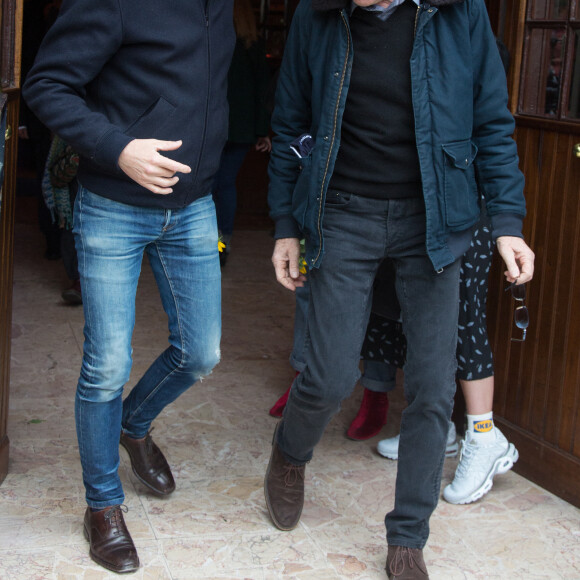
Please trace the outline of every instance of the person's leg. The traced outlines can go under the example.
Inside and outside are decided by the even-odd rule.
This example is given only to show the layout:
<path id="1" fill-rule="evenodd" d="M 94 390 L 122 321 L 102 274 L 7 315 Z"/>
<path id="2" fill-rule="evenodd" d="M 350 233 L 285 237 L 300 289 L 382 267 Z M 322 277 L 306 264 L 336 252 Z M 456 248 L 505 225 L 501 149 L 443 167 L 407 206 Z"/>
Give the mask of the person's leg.
<path id="1" fill-rule="evenodd" d="M 68 223 L 68 220 L 63 220 L 65 221 L 61 236 L 61 252 L 63 263 L 66 273 L 72 284 L 61 293 L 62 299 L 71 304 L 78 305 L 82 304 L 82 297 L 78 267 L 78 262 L 72 225 Z M 68 188 L 69 196 L 69 206 L 68 208 L 71 217 L 73 213 L 72 208 L 74 207 L 78 186 L 78 181 L 74 178 L 69 184 Z"/>
<path id="2" fill-rule="evenodd" d="M 458 367 L 458 377 L 466 403 L 467 427 L 459 464 L 452 483 L 444 488 L 443 497 L 451 503 L 469 503 L 477 500 L 491 489 L 494 476 L 508 471 L 518 459 L 518 453 L 514 445 L 510 444 L 493 422 L 493 396 L 494 390 L 493 359 L 487 333 L 486 305 L 487 301 L 488 276 L 495 247 L 491 235 L 489 220 L 484 211 L 472 239 L 470 247 L 463 257 L 460 275 L 460 304 L 457 353 Z"/>
<path id="3" fill-rule="evenodd" d="M 363 373 L 359 383 L 365 388 L 359 410 L 347 431 L 347 437 L 356 440 L 366 440 L 378 434 L 386 423 L 389 405 L 388 392 L 396 387 L 396 370 L 404 365 L 406 345 L 401 323 L 397 320 L 400 313 L 395 291 L 394 274 L 394 266 L 391 260 L 384 260 L 374 281 L 373 300 L 373 307 L 377 308 L 380 303 L 392 319 L 376 312 L 371 312 L 361 353 L 363 361 Z M 386 272 L 391 273 L 387 277 Z"/>
<path id="4" fill-rule="evenodd" d="M 385 202 L 331 191 L 328 195 L 325 210 L 324 235 L 324 258 L 321 267 L 309 272 L 310 299 L 308 304 L 307 333 L 308 348 L 304 351 L 306 366 L 294 382 L 278 434 L 278 444 L 289 461 L 298 465 L 308 462 L 329 420 L 339 410 L 341 401 L 350 395 L 360 375 L 359 367 L 360 353 L 369 318 L 372 286 L 376 271 L 384 255 L 385 233 Z"/>
<path id="5" fill-rule="evenodd" d="M 295 294 L 295 309 L 293 339 L 293 348 L 290 357 L 290 363 L 293 369 L 297 372 L 304 370 L 305 364 L 305 350 L 308 344 L 307 325 L 309 296 L 308 279 L 303 286 L 296 289 Z"/>
<path id="6" fill-rule="evenodd" d="M 83 189 L 79 193 L 75 207 L 74 230 L 81 279 L 84 293 L 85 337 L 82 366 L 76 396 L 76 423 L 87 503 L 92 508 L 100 509 L 123 502 L 124 497 L 118 473 L 119 457 L 118 450 L 121 422 L 123 388 L 129 376 L 132 362 L 131 343 L 135 312 L 135 296 L 146 241 L 133 225 L 132 207 L 116 203 Z"/>
<path id="7" fill-rule="evenodd" d="M 500 430 L 494 425 L 492 408 L 493 402 L 494 376 L 473 380 L 460 380 L 461 388 L 466 400 L 467 426 L 459 463 L 452 482 L 444 488 L 443 496 L 446 501 L 456 504 L 467 504 L 478 500 L 491 490 L 494 477 L 510 470 L 519 457 L 518 451 L 513 444 L 508 441 Z"/>
<path id="8" fill-rule="evenodd" d="M 346 432 L 347 437 L 353 440 L 366 440 L 376 436 L 387 422 L 387 415 L 389 406 L 388 393 L 396 387 L 397 366 L 381 361 L 363 360 L 363 372 L 359 382 L 364 388 L 363 396 L 358 412 Z"/>
<path id="9" fill-rule="evenodd" d="M 64 267 L 68 278 L 73 282 L 79 279 L 78 264 L 77 256 L 75 246 L 74 235 L 71 229 L 63 229 L 61 236 L 61 251 Z"/>
<path id="10" fill-rule="evenodd" d="M 68 229 L 63 229 L 61 235 L 61 254 L 64 266 L 67 276 L 71 281 L 71 285 L 62 291 L 61 295 L 64 301 L 70 304 L 77 305 L 82 304 L 82 293 L 80 283 L 80 278 L 78 270 L 78 264 L 73 231 Z"/>
<path id="11" fill-rule="evenodd" d="M 304 357 L 304 350 L 306 346 L 307 335 L 306 330 L 308 305 L 309 297 L 308 282 L 306 281 L 304 286 L 296 288 L 295 293 L 295 312 L 294 319 L 293 348 L 290 357 L 290 363 L 295 372 L 294 380 L 304 368 L 305 364 Z M 281 418 L 285 408 L 293 382 L 269 410 L 270 415 L 277 418 Z"/>
<path id="12" fill-rule="evenodd" d="M 306 366 L 296 379 L 290 393 L 283 420 L 279 424 L 274 438 L 272 454 L 265 481 L 266 502 L 275 525 L 284 530 L 292 529 L 298 523 L 304 496 L 303 488 L 304 466 L 311 458 L 314 450 L 332 416 L 338 411 L 342 400 L 350 395 L 360 375 L 359 366 L 360 352 L 369 315 L 372 285 L 377 268 L 384 254 L 385 232 L 385 203 L 330 191 L 325 209 L 324 235 L 325 253 L 321 267 L 309 272 L 309 293 L 307 332 L 308 348 L 304 350 Z"/>
<path id="13" fill-rule="evenodd" d="M 494 376 L 484 378 L 475 380 L 460 380 L 461 389 L 465 399 L 466 405 L 467 413 L 473 415 L 481 415 L 491 413 L 493 406 L 494 384 Z"/>
<path id="14" fill-rule="evenodd" d="M 223 150 L 219 169 L 216 176 L 215 189 L 213 195 L 216 207 L 216 211 L 218 227 L 222 235 L 222 239 L 227 247 L 229 245 L 233 231 L 234 221 L 237 205 L 237 197 L 236 178 L 248 152 L 250 146 L 246 144 L 227 142 Z"/>
<path id="15" fill-rule="evenodd" d="M 39 228 L 44 236 L 46 243 L 46 249 L 44 255 L 45 259 L 54 260 L 61 258 L 60 247 L 61 229 L 58 224 L 54 222 L 52 216 L 45 203 L 42 191 L 42 181 L 46 160 L 50 149 L 51 137 L 50 132 L 43 126 L 39 122 L 31 139 L 33 148 L 36 176 L 36 183 L 35 192 L 37 197 L 38 209 L 37 213 Z"/>
<path id="16" fill-rule="evenodd" d="M 405 366 L 405 393 L 408 404 L 402 415 L 398 468 L 394 509 L 385 517 L 388 545 L 414 549 L 423 549 L 429 534 L 429 519 L 437 504 L 455 385 L 459 275 L 459 261 L 436 273 L 425 251 L 425 215 L 422 200 L 402 200 L 390 205 L 388 246 L 390 255 L 395 260 L 397 294 L 402 310 L 403 329 L 407 342 L 407 358 Z"/>
<path id="17" fill-rule="evenodd" d="M 75 400 L 75 416 L 81 463 L 88 507 L 84 518 L 84 535 L 90 543 L 90 557 L 104 567 L 117 572 L 132 572 L 140 566 L 135 547 L 124 522 L 121 506 L 124 496 L 118 472 L 123 387 L 129 377 L 131 366 L 131 337 L 134 324 L 135 296 L 146 241 L 134 223 L 134 208 L 105 199 L 82 188 L 77 199 L 74 218 L 74 229 L 80 274 L 84 291 L 85 337 L 82 365 Z"/>
<path id="18" fill-rule="evenodd" d="M 163 305 L 169 319 L 170 345 L 154 362 L 124 400 L 122 426 L 124 434 L 136 440 L 145 437 L 150 429 L 151 423 L 163 409 L 197 381 L 210 373 L 219 360 L 220 354 L 219 347 L 221 335 L 221 290 L 214 203 L 209 195 L 182 209 L 166 211 L 166 222 L 158 238 L 146 248 L 160 293 Z"/>
<path id="19" fill-rule="evenodd" d="M 393 390 L 396 386 L 396 378 L 397 368 L 396 366 L 386 362 L 370 360 L 363 360 L 363 370 L 360 382 L 363 387 L 371 392 L 382 393 L 387 393 Z"/>

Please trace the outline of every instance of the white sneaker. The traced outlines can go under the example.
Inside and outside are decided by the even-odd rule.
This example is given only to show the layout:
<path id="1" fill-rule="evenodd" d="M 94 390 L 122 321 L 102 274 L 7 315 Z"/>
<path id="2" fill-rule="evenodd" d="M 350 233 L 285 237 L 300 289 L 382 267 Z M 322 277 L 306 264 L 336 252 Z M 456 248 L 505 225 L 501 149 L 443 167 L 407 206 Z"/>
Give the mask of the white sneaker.
<path id="1" fill-rule="evenodd" d="M 486 445 L 478 444 L 477 439 L 468 431 L 462 445 L 460 459 L 453 482 L 444 488 L 443 496 L 446 501 L 453 504 L 465 504 L 477 501 L 491 489 L 493 484 L 493 477 L 498 474 L 503 474 L 510 470 L 519 457 L 518 451 L 513 444 L 509 443 L 499 429 L 495 426 L 496 437 L 494 442 Z"/>
<path id="2" fill-rule="evenodd" d="M 379 454 L 387 458 L 394 460 L 398 460 L 398 451 L 400 434 L 394 437 L 382 440 L 377 444 L 377 450 Z M 455 424 L 450 420 L 446 445 L 445 454 L 446 457 L 454 457 L 457 455 L 459 446 L 455 438 L 457 438 Z"/>

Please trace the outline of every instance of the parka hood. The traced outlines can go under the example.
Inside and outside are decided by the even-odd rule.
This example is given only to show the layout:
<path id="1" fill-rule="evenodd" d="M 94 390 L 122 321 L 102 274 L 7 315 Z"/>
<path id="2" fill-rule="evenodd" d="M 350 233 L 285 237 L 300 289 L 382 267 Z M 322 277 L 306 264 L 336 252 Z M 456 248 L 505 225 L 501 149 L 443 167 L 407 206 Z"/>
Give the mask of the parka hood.
<path id="1" fill-rule="evenodd" d="M 334 9 L 341 9 L 346 8 L 349 4 L 351 0 L 312 0 L 312 6 L 314 10 L 321 11 L 326 11 Z M 429 0 L 424 3 L 437 7 L 455 4 L 465 0 Z"/>

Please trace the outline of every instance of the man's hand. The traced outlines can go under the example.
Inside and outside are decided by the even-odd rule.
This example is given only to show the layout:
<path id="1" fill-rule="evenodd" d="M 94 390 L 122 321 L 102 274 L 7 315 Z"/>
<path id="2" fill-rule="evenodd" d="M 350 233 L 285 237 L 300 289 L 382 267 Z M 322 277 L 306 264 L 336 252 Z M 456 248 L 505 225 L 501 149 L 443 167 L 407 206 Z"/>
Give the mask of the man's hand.
<path id="1" fill-rule="evenodd" d="M 532 279 L 534 271 L 534 262 L 535 256 L 533 252 L 521 238 L 510 236 L 501 236 L 496 239 L 497 248 L 505 263 L 507 269 L 504 273 L 508 282 L 512 283 L 517 281 L 518 284 L 524 284 Z"/>
<path id="2" fill-rule="evenodd" d="M 255 146 L 255 150 L 262 152 L 270 152 L 271 150 L 271 139 L 267 136 L 263 137 L 259 137 Z"/>
<path id="3" fill-rule="evenodd" d="M 190 167 L 161 155 L 158 151 L 170 151 L 178 149 L 182 145 L 182 141 L 164 141 L 152 139 L 133 139 L 120 154 L 118 162 L 121 169 L 134 181 L 154 193 L 162 195 L 172 193 L 172 187 L 180 180 L 174 173 L 191 173 Z"/>
<path id="4" fill-rule="evenodd" d="M 272 256 L 272 260 L 275 270 L 277 281 L 286 288 L 293 291 L 298 287 L 303 287 L 306 277 L 299 272 L 300 242 L 298 238 L 285 238 L 276 240 L 274 251 Z"/>

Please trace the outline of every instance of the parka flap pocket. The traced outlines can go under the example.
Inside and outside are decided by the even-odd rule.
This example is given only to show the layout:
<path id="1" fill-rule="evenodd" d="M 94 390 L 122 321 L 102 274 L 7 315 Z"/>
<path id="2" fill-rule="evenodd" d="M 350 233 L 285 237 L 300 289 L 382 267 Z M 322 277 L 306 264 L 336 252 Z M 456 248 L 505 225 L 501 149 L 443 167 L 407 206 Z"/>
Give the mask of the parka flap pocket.
<path id="1" fill-rule="evenodd" d="M 459 169 L 465 169 L 471 166 L 476 156 L 478 150 L 475 144 L 470 140 L 465 140 L 463 141 L 444 144 L 443 143 L 442 148 L 446 155 L 446 158 L 449 164 Z"/>
<path id="2" fill-rule="evenodd" d="M 479 200 L 478 189 L 475 176 L 475 167 L 473 163 L 477 153 L 477 147 L 469 140 L 442 144 L 444 155 L 444 194 L 446 223 L 451 231 L 460 231 L 469 227 L 475 223 L 479 214 Z"/>

